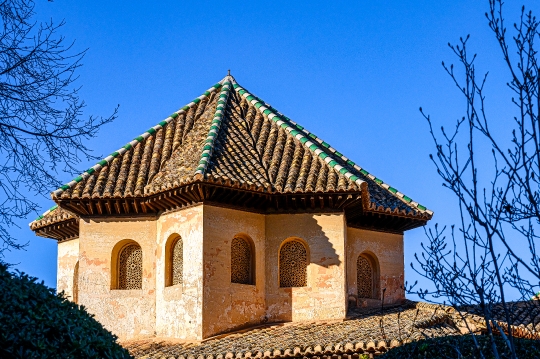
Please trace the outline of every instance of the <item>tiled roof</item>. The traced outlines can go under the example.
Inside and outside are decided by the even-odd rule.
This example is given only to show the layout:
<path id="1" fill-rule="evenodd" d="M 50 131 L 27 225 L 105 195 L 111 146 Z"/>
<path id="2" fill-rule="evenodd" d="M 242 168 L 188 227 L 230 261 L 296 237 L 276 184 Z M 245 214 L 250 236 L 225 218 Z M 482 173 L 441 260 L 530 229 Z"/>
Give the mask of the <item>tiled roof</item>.
<path id="1" fill-rule="evenodd" d="M 432 212 L 366 171 L 325 142 L 253 95 L 237 83 L 232 76 L 227 76 L 199 97 L 109 156 L 70 182 L 53 192 L 53 199 L 60 203 L 66 200 L 120 200 L 134 198 L 145 198 L 193 183 L 210 183 L 273 194 L 320 193 L 359 193 L 367 189 L 369 200 L 365 202 L 366 210 L 399 214 L 427 219 L 431 218 Z"/>
<path id="2" fill-rule="evenodd" d="M 55 205 L 34 221 L 30 223 L 30 229 L 35 231 L 40 230 L 38 234 L 47 237 L 51 237 L 59 240 L 71 238 L 78 236 L 78 225 L 79 217 L 71 212 L 63 208 L 61 208 Z"/>
<path id="3" fill-rule="evenodd" d="M 474 309 L 461 309 L 459 313 L 454 307 L 427 303 L 406 301 L 405 305 L 382 309 L 352 309 L 345 321 L 317 322 L 292 322 L 262 326 L 221 335 L 198 342 L 180 342 L 157 338 L 134 341 L 127 341 L 121 344 L 136 358 L 201 359 L 245 359 L 249 358 L 278 359 L 295 357 L 357 359 L 360 354 L 380 354 L 405 343 L 422 339 L 467 333 L 471 330 L 478 334 L 485 332 L 485 325 L 481 326 L 484 319 L 474 314 Z M 524 314 L 531 303 L 511 303 L 515 306 L 513 314 L 516 320 L 512 327 L 514 336 L 524 338 L 539 339 L 538 331 L 540 327 L 538 310 Z M 507 331 L 504 321 L 499 321 L 498 325 Z M 466 326 L 462 320 L 467 320 Z"/>
<path id="4" fill-rule="evenodd" d="M 309 357 L 320 356 L 334 357 L 335 355 L 350 358 L 358 358 L 358 354 L 368 353 L 379 354 L 404 343 L 425 338 L 460 334 L 459 330 L 448 321 L 443 311 L 408 303 L 407 305 L 385 309 L 382 315 L 380 309 L 356 311 L 346 320 L 329 322 L 292 322 L 265 326 L 207 339 L 201 342 L 181 343 L 157 339 L 132 341 L 121 343 L 137 358 L 172 358 L 179 359 L 212 358 L 216 359 L 271 358 Z"/>
<path id="5" fill-rule="evenodd" d="M 30 226 L 32 230 L 38 227 L 42 227 L 60 222 L 69 219 L 73 219 L 78 218 L 73 213 L 67 210 L 58 207 L 58 205 L 55 205 L 34 221 L 33 221 Z"/>
<path id="6" fill-rule="evenodd" d="M 136 358 L 167 358 L 184 359 L 205 358 L 224 359 L 263 358 L 318 357 L 316 356 L 358 358 L 358 354 L 379 354 L 407 342 L 424 338 L 460 334 L 458 330 L 446 320 L 445 316 L 431 308 L 417 307 L 413 302 L 406 305 L 385 309 L 382 315 L 380 309 L 356 311 L 346 321 L 320 322 L 292 322 L 265 326 L 207 339 L 201 342 L 181 343 L 155 339 L 125 342 L 121 344 Z"/>

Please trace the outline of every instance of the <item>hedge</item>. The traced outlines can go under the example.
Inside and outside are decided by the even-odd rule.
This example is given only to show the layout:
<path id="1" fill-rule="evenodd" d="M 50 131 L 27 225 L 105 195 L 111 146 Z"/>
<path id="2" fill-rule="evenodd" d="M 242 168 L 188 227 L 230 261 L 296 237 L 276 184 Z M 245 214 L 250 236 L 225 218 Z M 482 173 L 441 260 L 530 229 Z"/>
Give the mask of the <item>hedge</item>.
<path id="1" fill-rule="evenodd" d="M 127 351 L 117 343 L 117 337 L 107 330 L 87 312 L 85 308 L 66 299 L 64 293 L 56 294 L 54 289 L 46 287 L 43 283 L 38 283 L 36 279 L 18 271 L 14 273 L 9 272 L 6 265 L 0 262 L 0 358 L 132 358 Z"/>

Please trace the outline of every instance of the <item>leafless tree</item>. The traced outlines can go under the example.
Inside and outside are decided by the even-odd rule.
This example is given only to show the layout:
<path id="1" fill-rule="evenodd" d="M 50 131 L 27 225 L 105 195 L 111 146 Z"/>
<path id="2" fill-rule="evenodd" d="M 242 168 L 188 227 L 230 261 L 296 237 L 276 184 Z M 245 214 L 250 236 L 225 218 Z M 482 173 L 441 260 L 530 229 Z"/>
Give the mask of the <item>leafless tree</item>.
<path id="1" fill-rule="evenodd" d="M 416 256 L 419 266 L 414 269 L 433 283 L 433 289 L 416 289 L 415 285 L 408 289 L 426 299 L 436 301 L 444 300 L 466 312 L 474 309 L 483 318 L 485 330 L 491 338 L 491 350 L 495 358 L 500 358 L 493 336 L 500 334 L 515 359 L 515 329 L 502 323 L 515 324 L 518 320 L 516 314 L 519 305 L 521 315 L 537 313 L 539 302 L 530 300 L 538 289 L 540 280 L 540 259 L 536 247 L 540 233 L 540 122 L 538 117 L 540 104 L 540 75 L 535 41 L 539 39 L 538 20 L 523 6 L 520 17 L 509 31 L 503 18 L 503 0 L 489 0 L 489 9 L 486 15 L 487 22 L 500 48 L 499 56 L 490 56 L 490 61 L 503 60 L 509 81 L 500 84 L 513 92 L 507 103 L 514 109 L 514 118 L 502 118 L 488 109 L 489 102 L 486 98 L 486 84 L 491 85 L 487 73 L 476 73 L 475 56 L 468 51 L 469 37 L 461 38 L 458 45 L 448 44 L 458 60 L 458 66 L 442 65 L 465 100 L 464 116 L 458 120 L 452 130 L 448 131 L 443 127 L 437 132 L 430 116 L 420 109 L 429 124 L 432 137 L 436 146 L 436 154 L 431 157 L 445 186 L 455 195 L 459 204 L 460 221 L 448 230 L 437 226 L 426 231 L 429 241 L 422 245 L 423 252 Z M 509 292 L 520 297 L 520 302 L 508 301 Z M 530 323 L 526 328 L 536 334 L 537 323 Z M 485 154 L 487 147 L 492 153 Z M 500 121 L 504 121 L 504 132 Z"/>
<path id="2" fill-rule="evenodd" d="M 86 51 L 75 51 L 73 42 L 69 42 L 59 33 L 65 22 L 56 23 L 52 21 L 41 23 L 35 20 L 35 3 L 31 0 L 5 0 L 0 3 L 0 122 L 0 254 L 7 249 L 18 249 L 23 246 L 10 233 L 10 228 L 16 225 L 16 220 L 37 212 L 39 208 L 33 197 L 59 185 L 57 175 L 64 172 L 75 173 L 80 160 L 94 158 L 85 143 L 87 139 L 93 137 L 102 125 L 111 121 L 116 117 L 116 108 L 110 117 L 104 118 L 91 116 L 83 120 L 81 116 L 85 105 L 79 96 L 80 87 L 76 86 L 76 71 L 80 66 Z"/>

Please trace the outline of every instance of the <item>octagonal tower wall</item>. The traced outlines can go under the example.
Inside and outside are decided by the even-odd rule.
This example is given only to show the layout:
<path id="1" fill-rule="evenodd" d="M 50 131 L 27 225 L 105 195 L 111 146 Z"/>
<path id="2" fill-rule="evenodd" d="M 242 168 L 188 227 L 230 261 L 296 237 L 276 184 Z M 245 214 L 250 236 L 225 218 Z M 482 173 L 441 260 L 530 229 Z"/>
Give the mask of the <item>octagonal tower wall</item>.
<path id="1" fill-rule="evenodd" d="M 157 222 L 156 276 L 156 336 L 190 340 L 203 340 L 202 322 L 203 286 L 203 205 L 192 207 L 162 214 Z M 172 256 L 170 252 L 173 248 L 166 242 L 175 240 L 182 241 L 182 280 L 180 284 L 174 284 L 166 280 L 169 274 L 165 271 L 171 271 L 171 267 L 167 265 L 166 260 L 167 256 Z"/>
<path id="2" fill-rule="evenodd" d="M 203 309 L 203 337 L 207 337 L 235 329 L 246 327 L 265 322 L 265 312 L 266 308 L 265 295 L 265 215 L 208 205 L 204 205 L 204 278 Z M 232 276 L 232 242 L 235 237 L 244 242 L 250 249 L 251 258 L 244 258 L 251 263 L 244 263 L 251 268 L 249 277 L 246 283 L 234 283 Z"/>
<path id="3" fill-rule="evenodd" d="M 139 216 L 133 217 L 103 217 L 81 218 L 80 223 L 79 250 L 79 263 L 78 300 L 106 328 L 118 336 L 122 340 L 155 336 L 156 308 L 155 296 L 156 286 L 156 220 L 154 216 Z M 142 289 L 134 289 L 122 290 L 114 287 L 115 280 L 114 275 L 115 261 L 123 243 L 137 243 L 142 249 Z"/>

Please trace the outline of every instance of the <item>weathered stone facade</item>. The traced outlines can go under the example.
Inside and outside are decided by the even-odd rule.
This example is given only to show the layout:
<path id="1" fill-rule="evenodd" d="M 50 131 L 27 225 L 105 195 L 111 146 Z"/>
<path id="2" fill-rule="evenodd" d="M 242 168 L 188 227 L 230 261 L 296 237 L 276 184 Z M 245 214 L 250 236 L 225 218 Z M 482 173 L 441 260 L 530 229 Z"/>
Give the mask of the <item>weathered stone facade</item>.
<path id="1" fill-rule="evenodd" d="M 123 339 L 157 336 L 193 340 L 199 340 L 224 332 L 261 323 L 292 321 L 313 321 L 345 318 L 352 297 L 356 306 L 356 262 L 359 255 L 367 253 L 377 261 L 378 267 L 372 269 L 380 275 L 376 280 L 379 294 L 385 288 L 385 304 L 401 303 L 404 299 L 403 284 L 403 235 L 348 228 L 343 213 L 270 214 L 266 215 L 202 204 L 153 217 L 127 217 L 80 218 L 80 238 L 59 243 L 58 260 L 58 291 L 63 290 L 87 308 L 103 325 Z M 307 282 L 303 287 L 281 288 L 279 278 L 279 248 L 290 239 L 296 239 L 305 244 L 308 253 Z M 116 273 L 114 269 L 119 254 L 118 247 L 132 241 L 140 245 L 143 253 L 143 278 L 142 289 L 121 290 L 114 287 Z M 231 283 L 231 242 L 238 235 L 247 237 L 253 242 L 254 284 Z M 165 261 L 167 240 L 178 235 L 183 243 L 183 283 L 166 287 Z M 79 267 L 78 278 L 74 277 L 77 262 Z M 380 296 L 371 299 L 380 300 Z"/>
<path id="2" fill-rule="evenodd" d="M 404 300 L 403 232 L 426 223 L 434 213 L 360 167 L 328 144 L 241 87 L 230 75 L 202 95 L 51 194 L 56 205 L 29 225 L 36 235 L 58 239 L 58 288 L 96 315 L 97 319 L 122 339 L 157 337 L 199 340 L 224 332 L 265 323 L 344 319 L 349 308 L 397 304 Z"/>

